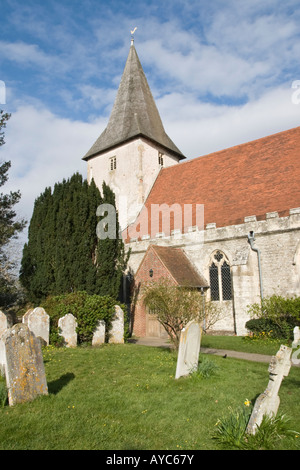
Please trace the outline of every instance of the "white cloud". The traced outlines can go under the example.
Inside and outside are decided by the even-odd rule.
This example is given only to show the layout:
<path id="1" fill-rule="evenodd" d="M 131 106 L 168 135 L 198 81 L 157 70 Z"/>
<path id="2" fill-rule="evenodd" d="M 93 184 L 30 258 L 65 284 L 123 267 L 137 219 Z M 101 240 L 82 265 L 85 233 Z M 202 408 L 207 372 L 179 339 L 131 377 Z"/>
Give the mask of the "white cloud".
<path id="1" fill-rule="evenodd" d="M 51 186 L 65 178 L 69 178 L 74 173 L 78 171 L 86 178 L 86 162 L 82 161 L 82 158 L 105 127 L 105 122 L 100 119 L 91 123 L 87 123 L 60 118 L 54 115 L 50 111 L 28 105 L 18 108 L 12 115 L 6 129 L 6 145 L 1 148 L 0 157 L 2 161 L 10 160 L 12 164 L 9 174 L 9 180 L 3 188 L 4 192 L 20 189 L 22 196 L 17 208 L 20 215 L 30 220 L 34 201 L 46 187 Z"/>
<path id="2" fill-rule="evenodd" d="M 162 117 L 166 131 L 182 152 L 189 158 L 193 158 L 220 150 L 292 128 L 300 125 L 300 105 L 292 104 L 292 96 L 295 91 L 288 83 L 285 87 L 278 87 L 273 89 L 257 99 L 240 106 L 223 106 L 206 103 L 197 102 L 192 94 L 170 94 L 156 101 Z"/>
<path id="3" fill-rule="evenodd" d="M 59 67 L 61 69 L 65 69 L 65 65 L 63 61 L 56 56 L 52 56 L 44 52 L 38 45 L 34 44 L 28 44 L 24 42 L 12 42 L 0 41 L 0 52 L 2 59 L 6 58 L 8 60 L 19 64 L 23 66 L 28 66 L 32 65 L 37 66 L 44 69 L 51 69 Z"/>

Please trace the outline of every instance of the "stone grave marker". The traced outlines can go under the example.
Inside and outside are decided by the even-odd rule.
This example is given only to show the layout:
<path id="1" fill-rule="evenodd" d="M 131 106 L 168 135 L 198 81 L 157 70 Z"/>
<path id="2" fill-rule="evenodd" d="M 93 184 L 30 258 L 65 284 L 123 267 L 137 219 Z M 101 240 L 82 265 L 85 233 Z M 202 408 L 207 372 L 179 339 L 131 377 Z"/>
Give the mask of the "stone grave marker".
<path id="1" fill-rule="evenodd" d="M 47 395 L 48 391 L 40 342 L 24 323 L 20 323 L 15 325 L 4 333 L 2 337 L 3 346 L 5 351 L 6 361 L 6 368 L 5 372 L 8 391 L 8 397 L 10 406 L 20 403 L 31 401 L 40 395 Z"/>
<path id="2" fill-rule="evenodd" d="M 0 374 L 4 377 L 5 377 L 6 363 L 6 359 L 5 346 L 2 337 L 0 337 Z"/>
<path id="3" fill-rule="evenodd" d="M 122 309 L 117 304 L 115 307 L 115 314 L 114 318 L 112 322 L 112 327 L 110 331 L 109 343 L 117 344 L 120 343 L 124 343 L 124 313 Z"/>
<path id="4" fill-rule="evenodd" d="M 92 346 L 98 346 L 104 343 L 105 341 L 105 330 L 106 326 L 104 321 L 103 320 L 99 320 L 96 330 L 94 332 L 92 340 Z"/>
<path id="5" fill-rule="evenodd" d="M 58 326 L 60 330 L 60 335 L 64 338 L 66 347 L 76 347 L 77 345 L 77 331 L 76 333 L 77 323 L 76 318 L 71 314 L 66 314 L 65 316 L 60 318 L 58 322 Z"/>
<path id="6" fill-rule="evenodd" d="M 8 320 L 6 315 L 1 311 L 0 312 L 0 339 L 2 335 L 6 330 L 9 326 L 8 325 Z"/>
<path id="7" fill-rule="evenodd" d="M 299 366 L 300 364 L 300 360 L 298 357 L 300 354 L 300 348 L 299 350 L 300 342 L 300 331 L 299 326 L 296 326 L 293 331 L 294 335 L 294 339 L 292 343 L 292 349 L 297 349 L 293 352 L 292 357 L 292 364 L 295 365 Z"/>
<path id="8" fill-rule="evenodd" d="M 34 333 L 36 337 L 40 339 L 42 346 L 49 345 L 50 316 L 49 316 L 42 307 L 37 307 L 28 315 L 27 320 L 27 324 L 30 330 Z"/>
<path id="9" fill-rule="evenodd" d="M 291 367 L 291 356 L 292 348 L 287 347 L 282 344 L 276 355 L 272 357 L 269 367 L 269 381 L 266 390 L 261 394 L 259 396 L 256 401 L 247 427 L 247 433 L 251 434 L 255 434 L 258 426 L 260 426 L 264 415 L 271 417 L 276 416 L 280 403 L 280 399 L 278 394 L 283 378 L 287 376 Z"/>
<path id="10" fill-rule="evenodd" d="M 197 369 L 198 365 L 200 349 L 201 338 L 202 330 L 200 323 L 191 320 L 181 332 L 176 370 L 175 379 L 189 374 L 193 371 Z"/>
<path id="11" fill-rule="evenodd" d="M 300 343 L 300 331 L 299 326 L 296 326 L 293 331 L 294 337 L 293 343 L 292 344 L 292 348 L 297 348 Z"/>
<path id="12" fill-rule="evenodd" d="M 27 326 L 28 324 L 28 319 L 29 315 L 33 312 L 34 309 L 29 309 L 29 311 L 28 309 L 24 315 L 23 315 L 22 319 L 22 323 L 26 324 Z"/>

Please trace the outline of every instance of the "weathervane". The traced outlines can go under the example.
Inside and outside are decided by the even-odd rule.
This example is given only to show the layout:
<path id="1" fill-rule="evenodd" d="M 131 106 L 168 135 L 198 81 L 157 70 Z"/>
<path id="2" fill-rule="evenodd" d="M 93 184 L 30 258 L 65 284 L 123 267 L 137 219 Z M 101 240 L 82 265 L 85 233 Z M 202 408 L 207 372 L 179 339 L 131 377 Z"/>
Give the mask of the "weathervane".
<path id="1" fill-rule="evenodd" d="M 136 27 L 132 30 L 131 31 L 131 46 L 134 42 L 134 34 L 137 29 L 137 27 Z"/>

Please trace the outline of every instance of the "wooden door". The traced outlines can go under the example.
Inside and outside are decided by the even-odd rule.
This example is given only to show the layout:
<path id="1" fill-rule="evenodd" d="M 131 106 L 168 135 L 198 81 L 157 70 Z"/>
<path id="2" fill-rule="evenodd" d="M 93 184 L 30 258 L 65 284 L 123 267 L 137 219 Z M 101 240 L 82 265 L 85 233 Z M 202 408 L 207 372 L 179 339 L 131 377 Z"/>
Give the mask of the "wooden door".
<path id="1" fill-rule="evenodd" d="M 156 315 L 147 313 L 146 316 L 146 336 L 148 337 L 152 337 L 167 338 L 168 336 L 167 332 L 165 330 L 162 325 L 161 325 L 157 319 Z"/>

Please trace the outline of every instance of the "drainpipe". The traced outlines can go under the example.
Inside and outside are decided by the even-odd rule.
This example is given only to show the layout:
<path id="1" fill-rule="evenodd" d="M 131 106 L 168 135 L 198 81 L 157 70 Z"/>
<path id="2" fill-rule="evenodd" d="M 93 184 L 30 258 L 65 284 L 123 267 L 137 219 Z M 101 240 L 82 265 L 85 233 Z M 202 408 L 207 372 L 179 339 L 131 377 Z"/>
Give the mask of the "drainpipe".
<path id="1" fill-rule="evenodd" d="M 260 253 L 259 249 L 255 247 L 254 246 L 253 244 L 255 240 L 254 232 L 252 231 L 250 231 L 248 235 L 248 242 L 250 245 L 251 249 L 257 253 L 258 261 L 259 272 L 260 288 L 261 304 L 263 301 L 263 294 L 262 275 L 261 268 Z"/>

